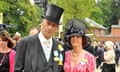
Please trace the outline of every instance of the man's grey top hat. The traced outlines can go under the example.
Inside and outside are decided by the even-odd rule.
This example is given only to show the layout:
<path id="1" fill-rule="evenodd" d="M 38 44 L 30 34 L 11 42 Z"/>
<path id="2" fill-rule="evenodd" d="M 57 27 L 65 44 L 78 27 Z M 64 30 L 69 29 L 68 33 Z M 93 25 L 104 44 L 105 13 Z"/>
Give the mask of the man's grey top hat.
<path id="1" fill-rule="evenodd" d="M 73 19 L 72 19 L 68 21 L 65 29 L 66 31 L 66 35 L 69 37 L 76 35 L 78 35 L 85 36 L 86 28 L 86 26 L 84 22 L 83 21 L 76 18 L 75 18 Z"/>
<path id="2" fill-rule="evenodd" d="M 62 14 L 64 10 L 64 9 L 57 6 L 53 4 L 48 4 L 47 9 L 45 16 L 42 17 L 57 24 L 59 24 L 60 19 Z"/>

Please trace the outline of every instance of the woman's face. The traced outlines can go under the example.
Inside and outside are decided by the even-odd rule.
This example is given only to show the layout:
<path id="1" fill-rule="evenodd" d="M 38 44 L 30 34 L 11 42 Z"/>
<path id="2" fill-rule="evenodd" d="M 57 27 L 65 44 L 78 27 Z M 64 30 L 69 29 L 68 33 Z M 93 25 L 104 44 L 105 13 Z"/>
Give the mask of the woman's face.
<path id="1" fill-rule="evenodd" d="M 82 45 L 82 36 L 77 35 L 79 36 L 75 35 L 77 36 L 73 36 L 70 38 L 70 42 L 72 46 L 72 47 L 76 47 Z"/>
<path id="2" fill-rule="evenodd" d="M 0 36 L 0 48 L 4 48 L 7 47 L 7 43 L 9 43 L 7 41 L 3 41 L 3 40 Z"/>
<path id="3" fill-rule="evenodd" d="M 47 20 L 48 19 L 43 19 L 42 23 L 41 30 L 44 36 L 48 39 L 52 36 L 53 36 L 53 34 L 57 31 L 58 27 L 58 24 L 56 24 L 52 22 Z"/>

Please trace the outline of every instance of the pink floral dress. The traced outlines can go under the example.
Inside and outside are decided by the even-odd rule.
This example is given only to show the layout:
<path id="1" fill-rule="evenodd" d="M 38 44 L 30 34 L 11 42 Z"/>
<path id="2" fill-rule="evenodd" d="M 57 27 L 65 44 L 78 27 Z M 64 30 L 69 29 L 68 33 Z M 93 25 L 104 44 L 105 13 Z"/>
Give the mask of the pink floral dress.
<path id="1" fill-rule="evenodd" d="M 87 52 L 85 55 L 85 57 L 80 63 L 73 67 L 71 65 L 70 59 L 71 51 L 67 51 L 65 54 L 65 58 L 64 67 L 64 72 L 95 72 L 95 59 L 93 55 Z"/>

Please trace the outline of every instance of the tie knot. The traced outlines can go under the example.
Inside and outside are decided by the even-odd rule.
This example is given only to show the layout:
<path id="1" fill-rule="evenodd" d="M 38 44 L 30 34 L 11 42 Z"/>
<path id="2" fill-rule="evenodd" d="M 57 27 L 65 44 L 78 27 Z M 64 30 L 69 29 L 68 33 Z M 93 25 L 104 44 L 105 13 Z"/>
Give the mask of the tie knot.
<path id="1" fill-rule="evenodd" d="M 48 44 L 50 44 L 50 41 L 48 40 L 45 42 Z"/>
<path id="2" fill-rule="evenodd" d="M 51 41 L 47 40 L 43 42 L 45 43 L 43 44 L 47 47 L 45 48 L 49 48 L 50 44 L 50 42 Z"/>
<path id="3" fill-rule="evenodd" d="M 50 44 L 50 42 L 51 41 L 48 40 L 44 41 L 44 44 Z"/>

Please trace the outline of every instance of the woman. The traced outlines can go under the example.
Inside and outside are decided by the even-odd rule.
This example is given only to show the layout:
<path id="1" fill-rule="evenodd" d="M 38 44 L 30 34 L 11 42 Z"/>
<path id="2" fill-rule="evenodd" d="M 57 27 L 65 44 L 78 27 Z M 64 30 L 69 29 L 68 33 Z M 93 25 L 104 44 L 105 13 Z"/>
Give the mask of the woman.
<path id="1" fill-rule="evenodd" d="M 102 69 L 102 72 L 116 72 L 115 69 L 115 53 L 113 47 L 114 49 L 114 43 L 111 41 L 106 41 L 105 44 L 105 49 L 106 51 L 104 53 L 104 61 Z"/>
<path id="2" fill-rule="evenodd" d="M 86 42 L 85 31 L 81 28 L 79 28 L 72 25 L 76 25 L 73 23 L 79 23 L 79 20 L 77 19 L 74 20 L 70 22 L 74 24 L 71 25 L 71 27 L 68 32 L 70 33 L 68 33 L 68 37 L 69 41 L 68 39 L 70 45 L 72 49 L 68 51 L 65 52 L 65 57 L 64 68 L 64 72 L 95 72 L 95 60 L 94 56 L 82 48 L 87 45 L 84 45 L 88 42 Z"/>
<path id="3" fill-rule="evenodd" d="M 14 48 L 15 44 L 15 43 L 11 38 L 9 34 L 6 30 L 2 30 L 1 32 L 0 30 L 0 72 L 14 72 L 14 61 L 16 52 L 11 48 Z"/>

